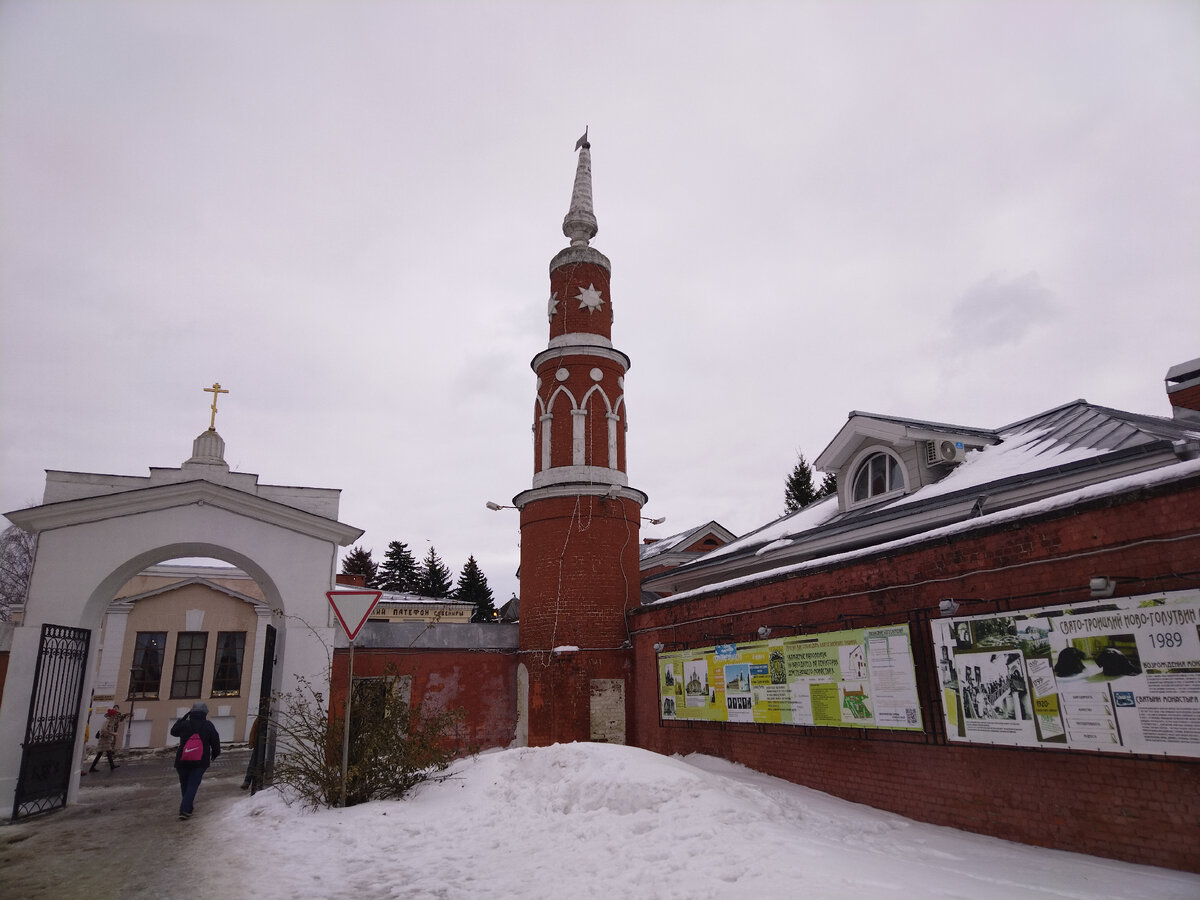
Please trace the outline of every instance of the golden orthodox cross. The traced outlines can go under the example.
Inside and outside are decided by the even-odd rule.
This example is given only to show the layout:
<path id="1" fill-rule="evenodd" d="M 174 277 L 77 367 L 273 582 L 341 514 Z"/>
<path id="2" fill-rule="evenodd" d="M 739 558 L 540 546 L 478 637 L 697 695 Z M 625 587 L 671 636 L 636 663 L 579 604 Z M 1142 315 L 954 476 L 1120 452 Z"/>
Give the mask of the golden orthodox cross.
<path id="1" fill-rule="evenodd" d="M 229 393 L 227 389 L 222 389 L 219 383 L 215 383 L 211 388 L 204 388 L 203 391 L 213 393 L 213 400 L 211 408 L 212 414 L 210 420 L 210 425 L 208 430 L 215 431 L 215 418 L 217 411 L 217 402 L 219 394 Z"/>

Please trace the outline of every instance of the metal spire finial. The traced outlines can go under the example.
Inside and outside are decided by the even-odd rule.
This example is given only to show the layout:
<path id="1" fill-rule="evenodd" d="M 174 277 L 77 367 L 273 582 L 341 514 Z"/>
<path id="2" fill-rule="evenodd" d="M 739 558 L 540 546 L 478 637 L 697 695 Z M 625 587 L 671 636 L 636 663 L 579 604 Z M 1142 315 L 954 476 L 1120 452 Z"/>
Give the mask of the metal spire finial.
<path id="1" fill-rule="evenodd" d="M 593 209 L 591 175 L 590 144 L 588 140 L 588 132 L 586 128 L 584 134 L 576 143 L 575 149 L 579 151 L 579 157 L 569 210 L 563 222 L 563 234 L 570 239 L 572 246 L 587 247 L 591 238 L 597 233 L 598 228 Z"/>

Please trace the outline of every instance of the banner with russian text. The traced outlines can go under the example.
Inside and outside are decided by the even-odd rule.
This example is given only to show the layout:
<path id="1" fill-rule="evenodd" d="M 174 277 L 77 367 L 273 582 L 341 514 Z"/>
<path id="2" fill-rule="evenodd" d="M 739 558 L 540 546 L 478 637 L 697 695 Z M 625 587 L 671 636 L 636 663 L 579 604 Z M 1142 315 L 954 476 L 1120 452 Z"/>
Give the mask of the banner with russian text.
<path id="1" fill-rule="evenodd" d="M 658 654 L 660 716 L 664 719 L 921 730 L 922 725 L 908 625 L 899 625 L 794 636 L 779 639 L 667 652 Z"/>
<path id="2" fill-rule="evenodd" d="M 940 675 L 943 710 L 950 741 L 1200 757 L 1200 591 L 1183 591 L 1026 610 L 1019 613 L 987 614 L 942 619 L 931 622 Z"/>

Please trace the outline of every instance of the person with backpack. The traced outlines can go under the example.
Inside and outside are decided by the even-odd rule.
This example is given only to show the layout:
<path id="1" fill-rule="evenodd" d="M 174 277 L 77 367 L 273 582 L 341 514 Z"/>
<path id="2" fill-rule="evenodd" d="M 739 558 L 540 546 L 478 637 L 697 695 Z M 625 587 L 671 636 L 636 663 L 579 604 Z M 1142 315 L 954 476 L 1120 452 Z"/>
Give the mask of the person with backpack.
<path id="1" fill-rule="evenodd" d="M 195 797 L 206 769 L 221 753 L 220 739 L 214 725 L 207 720 L 208 708 L 204 702 L 197 701 L 189 713 L 175 722 L 170 731 L 171 735 L 180 739 L 174 764 L 179 776 L 182 797 L 179 812 L 179 820 L 189 819 L 193 812 Z"/>

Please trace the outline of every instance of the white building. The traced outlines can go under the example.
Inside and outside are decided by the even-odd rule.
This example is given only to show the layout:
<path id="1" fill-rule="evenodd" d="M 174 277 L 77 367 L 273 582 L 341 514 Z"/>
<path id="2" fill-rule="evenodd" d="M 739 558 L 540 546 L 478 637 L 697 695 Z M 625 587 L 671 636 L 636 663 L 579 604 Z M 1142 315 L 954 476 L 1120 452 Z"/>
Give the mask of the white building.
<path id="1" fill-rule="evenodd" d="M 224 442 L 212 425 L 194 440 L 192 456 L 178 468 L 152 468 L 148 477 L 48 471 L 43 505 L 6 514 L 9 520 L 39 537 L 26 605 L 19 612 L 0 711 L 0 815 L 22 816 L 72 801 L 78 789 L 78 760 L 83 756 L 88 700 L 94 692 L 130 690 L 123 662 L 136 636 L 142 603 L 148 616 L 156 615 L 153 591 L 118 601 L 123 588 L 148 568 L 170 560 L 212 558 L 236 567 L 256 585 L 255 593 L 192 584 L 175 589 L 215 591 L 225 598 L 208 610 L 184 597 L 182 617 L 172 621 L 162 659 L 179 663 L 179 633 L 209 634 L 202 649 L 191 646 L 192 672 L 199 668 L 199 691 L 211 693 L 219 634 L 244 629 L 251 665 L 241 673 L 241 689 L 251 693 L 256 668 L 270 690 L 292 691 L 302 676 L 320 690 L 327 685 L 334 630 L 325 593 L 334 586 L 338 548 L 353 543 L 363 532 L 337 520 L 340 490 L 260 484 L 257 475 L 231 471 L 224 459 Z M 190 698 L 170 696 L 175 680 L 162 673 L 166 704 L 157 720 L 134 719 L 132 738 L 151 740 Z M 245 712 L 230 698 L 228 716 L 212 711 L 235 736 L 244 731 Z M 113 610 L 103 642 L 111 649 L 107 661 L 100 656 L 102 627 Z M 118 624 L 123 602 L 132 607 L 123 626 Z"/>

